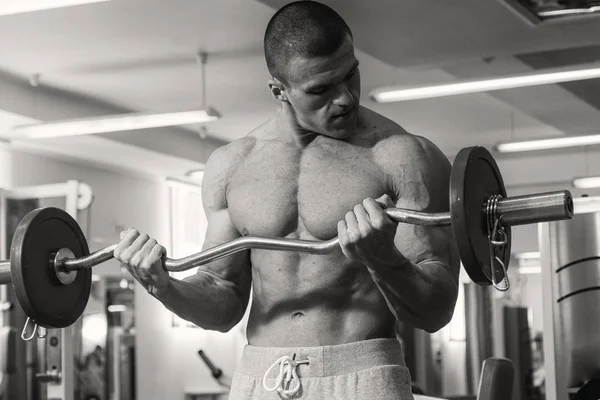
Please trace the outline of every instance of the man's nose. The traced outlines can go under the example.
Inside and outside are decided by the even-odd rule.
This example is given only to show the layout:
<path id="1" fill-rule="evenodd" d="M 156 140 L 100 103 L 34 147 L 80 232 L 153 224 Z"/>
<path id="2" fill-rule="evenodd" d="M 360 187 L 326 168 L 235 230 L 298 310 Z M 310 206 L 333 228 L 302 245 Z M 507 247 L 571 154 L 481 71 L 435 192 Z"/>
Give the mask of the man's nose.
<path id="1" fill-rule="evenodd" d="M 355 101 L 354 98 L 346 85 L 340 85 L 340 88 L 338 94 L 334 100 L 334 104 L 345 109 L 350 108 L 354 105 Z"/>

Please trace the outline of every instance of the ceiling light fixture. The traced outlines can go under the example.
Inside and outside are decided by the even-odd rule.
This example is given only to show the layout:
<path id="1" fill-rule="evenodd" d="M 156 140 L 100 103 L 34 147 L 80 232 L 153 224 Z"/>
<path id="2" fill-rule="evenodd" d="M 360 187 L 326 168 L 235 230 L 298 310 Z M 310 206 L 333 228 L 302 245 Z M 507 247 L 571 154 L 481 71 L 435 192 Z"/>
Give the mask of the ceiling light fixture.
<path id="1" fill-rule="evenodd" d="M 520 260 L 518 261 L 525 260 L 539 260 L 541 256 L 539 252 L 529 251 L 531 252 L 524 252 L 516 253 L 513 255 L 515 259 Z"/>
<path id="2" fill-rule="evenodd" d="M 561 9 L 544 11 L 539 12 L 538 15 L 544 17 L 553 17 L 573 15 L 579 15 L 592 14 L 600 12 L 600 7 L 596 6 L 592 6 L 588 8 Z"/>
<path id="3" fill-rule="evenodd" d="M 4 0 L 0 2 L 0 15 L 10 15 L 58 8 L 74 6 L 94 3 L 105 2 L 110 0 Z"/>
<path id="4" fill-rule="evenodd" d="M 600 144 L 600 134 L 595 134 L 591 135 L 569 136 L 546 138 L 529 140 L 517 141 L 499 142 L 494 146 L 496 151 L 501 153 L 522 152 L 527 151 L 544 150 L 570 147 L 595 145 Z"/>
<path id="5" fill-rule="evenodd" d="M 541 266 L 524 266 L 518 268 L 518 272 L 521 274 L 540 274 L 541 272 Z"/>
<path id="6" fill-rule="evenodd" d="M 383 103 L 423 99 L 491 91 L 540 85 L 600 78 L 600 67 L 596 64 L 587 68 L 569 69 L 550 69 L 528 74 L 480 80 L 471 80 L 439 85 L 409 88 L 397 86 L 377 89 L 371 92 L 369 97 L 376 102 Z"/>
<path id="7" fill-rule="evenodd" d="M 527 252 L 514 253 L 513 256 L 517 264 L 517 271 L 521 274 L 536 274 L 541 273 L 540 259 L 541 255 L 540 252 L 529 251 Z"/>
<path id="8" fill-rule="evenodd" d="M 216 120 L 221 116 L 215 109 L 209 109 L 180 112 L 156 114 L 146 113 L 134 113 L 79 119 L 65 120 L 21 126 L 15 127 L 11 132 L 11 138 L 24 138 L 39 139 L 55 137 L 104 133 L 171 126 L 176 126 L 208 122 Z"/>
<path id="9" fill-rule="evenodd" d="M 591 177 L 580 177 L 573 179 L 572 184 L 575 188 L 586 189 L 591 188 L 595 188 L 600 187 L 600 176 L 595 176 Z"/>
<path id="10" fill-rule="evenodd" d="M 127 307 L 126 305 L 118 304 L 113 304 L 115 305 L 110 305 L 107 307 L 107 311 L 110 313 L 124 312 L 127 311 Z"/>
<path id="11" fill-rule="evenodd" d="M 213 108 L 205 106 L 206 102 L 206 82 L 204 68 L 207 58 L 206 53 L 198 54 L 198 59 L 202 66 L 202 108 L 197 110 L 163 113 L 131 113 L 76 119 L 54 121 L 14 127 L 10 134 L 10 139 L 21 139 L 26 138 L 35 139 L 103 133 L 186 125 L 211 122 L 221 118 L 221 114 Z"/>

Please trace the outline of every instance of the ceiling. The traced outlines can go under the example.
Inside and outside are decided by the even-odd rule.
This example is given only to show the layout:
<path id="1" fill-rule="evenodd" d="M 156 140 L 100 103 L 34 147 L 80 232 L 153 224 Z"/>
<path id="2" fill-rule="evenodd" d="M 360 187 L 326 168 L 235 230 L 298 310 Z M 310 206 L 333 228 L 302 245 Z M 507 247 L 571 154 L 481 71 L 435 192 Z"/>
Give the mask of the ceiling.
<path id="1" fill-rule="evenodd" d="M 262 38 L 268 19 L 287 0 L 114 0 L 108 2 L 0 17 L 0 111 L 0 138 L 15 121 L 43 121 L 130 111 L 168 112 L 202 107 L 201 67 L 196 58 L 198 51 L 207 52 L 206 79 L 206 103 L 221 112 L 223 119 L 206 125 L 208 138 L 200 137 L 198 126 L 114 133 L 74 138 L 60 138 L 22 145 L 50 149 L 77 157 L 79 148 L 103 149 L 81 157 L 101 162 L 112 154 L 127 154 L 131 168 L 145 169 L 159 153 L 174 169 L 154 168 L 152 174 L 177 175 L 184 170 L 201 166 L 215 148 L 243 136 L 271 115 L 278 105 L 267 90 L 268 75 L 262 53 Z M 443 83 L 465 78 L 500 76 L 543 68 L 596 62 L 600 56 L 600 18 L 592 17 L 533 24 L 499 0 L 463 0 L 459 2 L 378 0 L 325 0 L 347 20 L 354 33 L 363 84 L 363 104 L 391 118 L 410 131 L 430 138 L 451 157 L 462 147 L 478 144 L 491 147 L 498 140 L 594 132 L 600 124 L 600 80 L 391 104 L 373 104 L 366 95 L 377 86 Z M 34 88 L 28 83 L 34 74 L 40 74 L 40 85 Z M 551 163 L 552 154 L 543 158 Z M 540 178 L 532 175 L 532 183 Z"/>

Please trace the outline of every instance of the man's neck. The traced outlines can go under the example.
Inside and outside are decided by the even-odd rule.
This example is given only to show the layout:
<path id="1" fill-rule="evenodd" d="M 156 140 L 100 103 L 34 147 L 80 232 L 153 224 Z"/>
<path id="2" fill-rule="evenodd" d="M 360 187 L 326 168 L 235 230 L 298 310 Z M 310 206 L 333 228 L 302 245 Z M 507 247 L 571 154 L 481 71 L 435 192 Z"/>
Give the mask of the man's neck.
<path id="1" fill-rule="evenodd" d="M 301 148 L 305 148 L 315 140 L 320 137 L 325 139 L 340 140 L 350 143 L 357 142 L 361 142 L 365 140 L 364 133 L 368 132 L 365 119 L 363 114 L 363 107 L 360 108 L 356 129 L 352 136 L 345 139 L 334 139 L 322 134 L 311 131 L 301 127 L 297 120 L 296 115 L 292 107 L 288 103 L 283 103 L 275 118 L 276 134 L 281 141 L 292 143 Z"/>
<path id="2" fill-rule="evenodd" d="M 316 137 L 321 136 L 320 134 L 302 128 L 298 122 L 293 108 L 288 104 L 284 103 L 277 113 L 276 118 L 276 126 L 277 134 L 281 140 L 292 142 L 299 147 L 303 148 L 309 145 Z"/>

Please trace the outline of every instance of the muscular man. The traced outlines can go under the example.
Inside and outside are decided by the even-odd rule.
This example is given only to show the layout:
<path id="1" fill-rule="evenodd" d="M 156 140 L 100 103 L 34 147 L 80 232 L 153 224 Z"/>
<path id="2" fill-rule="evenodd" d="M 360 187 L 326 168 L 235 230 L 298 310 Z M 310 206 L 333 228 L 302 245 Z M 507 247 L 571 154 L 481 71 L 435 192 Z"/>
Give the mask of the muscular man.
<path id="1" fill-rule="evenodd" d="M 246 136 L 216 150 L 207 162 L 202 188 L 208 227 L 204 249 L 244 236 L 258 236 L 321 240 L 340 237 L 340 249 L 327 255 L 258 250 L 240 252 L 200 267 L 195 275 L 182 280 L 172 279 L 161 267 L 166 250 L 147 235 L 132 229 L 125 233 L 114 254 L 149 291 L 171 311 L 205 329 L 227 332 L 241 320 L 253 294 L 247 329 L 247 341 L 240 366 L 234 376 L 230 399 L 412 399 L 410 378 L 394 328 L 397 320 L 434 333 L 451 320 L 457 295 L 459 263 L 449 229 L 438 227 L 422 227 L 392 222 L 383 211 L 387 207 L 400 207 L 435 212 L 447 211 L 450 164 L 437 147 L 423 137 L 411 135 L 394 122 L 360 105 L 360 65 L 354 53 L 352 32 L 341 17 L 329 7 L 309 0 L 284 5 L 272 18 L 267 27 L 264 42 L 267 66 L 272 76 L 268 88 L 281 106 L 275 115 Z"/>

